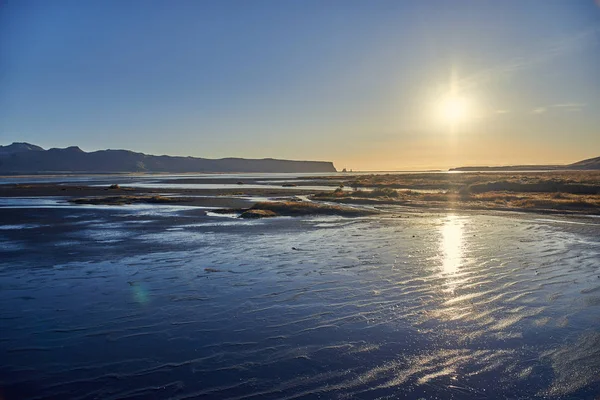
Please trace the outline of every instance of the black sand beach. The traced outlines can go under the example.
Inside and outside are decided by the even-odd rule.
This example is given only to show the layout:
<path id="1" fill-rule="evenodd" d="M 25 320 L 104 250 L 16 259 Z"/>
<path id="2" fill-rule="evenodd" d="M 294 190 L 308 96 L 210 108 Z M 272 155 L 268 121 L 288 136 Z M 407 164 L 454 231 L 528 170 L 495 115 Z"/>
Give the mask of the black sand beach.
<path id="1" fill-rule="evenodd" d="M 251 191 L 247 189 L 188 189 L 166 193 L 159 188 L 107 189 L 114 181 L 93 182 L 83 185 L 66 183 L 3 185 L 0 209 L 0 387 L 3 398 L 171 398 L 176 399 L 199 398 L 439 398 L 594 398 L 600 390 L 598 314 L 600 282 L 600 221 L 593 217 L 549 214 L 377 205 L 377 213 L 364 216 L 308 215 L 242 220 L 237 213 L 215 213 L 224 208 L 245 208 L 268 200 L 305 202 L 313 192 L 292 188 Z M 69 199 L 114 196 L 190 196 L 204 196 L 195 202 L 114 204 L 74 204 Z"/>

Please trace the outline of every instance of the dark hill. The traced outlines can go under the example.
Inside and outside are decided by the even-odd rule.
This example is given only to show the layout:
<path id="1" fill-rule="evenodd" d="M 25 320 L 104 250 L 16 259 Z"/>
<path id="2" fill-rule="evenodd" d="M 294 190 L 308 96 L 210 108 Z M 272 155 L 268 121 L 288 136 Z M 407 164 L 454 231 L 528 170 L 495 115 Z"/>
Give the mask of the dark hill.
<path id="1" fill-rule="evenodd" d="M 7 146 L 0 146 L 0 173 L 8 174 L 54 172 L 88 172 L 92 173 L 141 172 L 268 172 L 337 172 L 332 162 L 312 161 L 296 161 L 272 159 L 249 159 L 237 158 L 209 159 L 189 157 L 157 156 L 125 150 L 104 150 L 86 153 L 78 147 L 74 146 L 63 149 L 54 148 L 46 150 L 38 146 L 25 143 L 14 143 Z"/>
<path id="2" fill-rule="evenodd" d="M 600 157 L 594 157 L 596 158 L 592 158 L 580 161 L 569 165 L 569 169 L 600 169 Z"/>
<path id="3" fill-rule="evenodd" d="M 449 171 L 535 171 L 570 170 L 600 170 L 600 157 L 596 157 L 565 165 L 528 165 L 506 166 L 499 166 L 495 167 L 483 166 L 463 167 L 453 168 Z"/>

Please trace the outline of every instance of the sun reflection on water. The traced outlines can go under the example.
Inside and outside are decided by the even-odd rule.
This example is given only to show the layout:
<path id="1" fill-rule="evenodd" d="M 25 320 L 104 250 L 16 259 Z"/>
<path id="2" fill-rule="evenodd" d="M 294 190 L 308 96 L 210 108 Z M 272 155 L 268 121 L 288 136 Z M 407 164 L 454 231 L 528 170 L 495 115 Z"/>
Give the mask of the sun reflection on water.
<path id="1" fill-rule="evenodd" d="M 439 229 L 439 236 L 438 259 L 439 263 L 435 278 L 440 284 L 439 288 L 441 299 L 439 306 L 429 314 L 429 317 L 446 321 L 451 321 L 461 319 L 467 316 L 473 311 L 471 303 L 462 301 L 465 295 L 461 289 L 470 282 L 467 263 L 466 248 L 465 226 L 468 222 L 468 218 L 463 216 L 449 215 L 441 220 L 442 224 Z"/>
<path id="2" fill-rule="evenodd" d="M 461 270 L 465 263 L 465 257 L 464 250 L 465 246 L 464 233 L 464 228 L 465 222 L 464 218 L 454 215 L 449 215 L 443 220 L 443 224 L 440 230 L 441 236 L 439 246 L 439 251 L 441 262 L 440 275 L 445 279 L 444 291 L 453 294 L 459 284 L 465 280 L 461 278 Z"/>
<path id="3" fill-rule="evenodd" d="M 452 215 L 447 217 L 442 228 L 441 227 L 442 239 L 440 245 L 440 249 L 443 257 L 442 268 L 444 274 L 456 274 L 462 265 L 464 256 L 463 251 L 463 230 L 464 222 L 457 216 Z"/>

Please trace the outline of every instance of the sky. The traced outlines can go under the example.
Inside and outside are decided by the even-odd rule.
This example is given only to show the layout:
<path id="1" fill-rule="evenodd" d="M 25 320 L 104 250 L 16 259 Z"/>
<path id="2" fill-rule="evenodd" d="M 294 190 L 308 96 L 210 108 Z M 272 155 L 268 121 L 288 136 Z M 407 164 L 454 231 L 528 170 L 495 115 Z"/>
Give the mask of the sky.
<path id="1" fill-rule="evenodd" d="M 0 144 L 25 141 L 47 148 L 77 145 L 84 150 L 127 149 L 148 153 L 218 158 L 235 157 L 333 161 L 337 169 L 370 170 L 442 169 L 467 165 L 547 164 L 568 163 L 600 155 L 600 2 L 592 0 L 438 0 L 420 1 L 350 0 L 254 1 L 139 0 L 0 0 Z"/>

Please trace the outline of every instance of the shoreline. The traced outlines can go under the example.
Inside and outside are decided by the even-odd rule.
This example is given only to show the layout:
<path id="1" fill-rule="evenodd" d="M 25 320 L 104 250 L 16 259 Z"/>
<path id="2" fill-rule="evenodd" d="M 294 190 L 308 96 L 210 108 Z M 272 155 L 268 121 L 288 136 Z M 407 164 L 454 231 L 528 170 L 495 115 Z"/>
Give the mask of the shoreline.
<path id="1" fill-rule="evenodd" d="M 421 211 L 523 212 L 544 215 L 585 216 L 600 216 L 600 172 L 579 172 L 490 174 L 470 173 L 455 174 L 439 173 L 349 175 L 341 176 L 328 175 L 275 177 L 271 176 L 225 177 L 191 177 L 183 175 L 154 176 L 150 183 L 119 175 L 92 176 L 89 181 L 71 181 L 67 178 L 55 182 L 8 183 L 0 184 L 0 198 L 60 198 L 74 204 L 115 205 L 140 204 L 165 204 L 220 209 L 249 210 L 259 202 L 287 202 L 290 206 L 300 201 L 312 203 L 311 209 L 338 207 L 377 211 L 385 214 L 388 208 L 403 208 Z M 149 184 L 156 187 L 142 187 Z"/>

